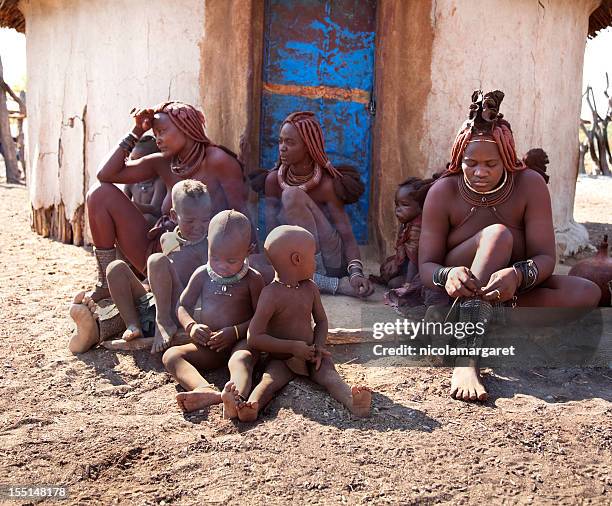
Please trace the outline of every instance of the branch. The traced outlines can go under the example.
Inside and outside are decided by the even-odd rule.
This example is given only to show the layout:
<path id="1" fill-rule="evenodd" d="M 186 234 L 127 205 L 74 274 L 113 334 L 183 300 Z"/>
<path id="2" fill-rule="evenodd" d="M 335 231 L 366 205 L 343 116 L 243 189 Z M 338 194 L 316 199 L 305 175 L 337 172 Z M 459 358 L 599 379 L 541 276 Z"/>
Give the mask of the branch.
<path id="1" fill-rule="evenodd" d="M 17 96 L 7 83 L 3 80 L 1 80 L 0 85 L 5 91 L 7 93 L 12 97 L 15 102 L 19 105 L 20 111 L 25 117 L 26 113 L 26 106 L 24 102 Z"/>

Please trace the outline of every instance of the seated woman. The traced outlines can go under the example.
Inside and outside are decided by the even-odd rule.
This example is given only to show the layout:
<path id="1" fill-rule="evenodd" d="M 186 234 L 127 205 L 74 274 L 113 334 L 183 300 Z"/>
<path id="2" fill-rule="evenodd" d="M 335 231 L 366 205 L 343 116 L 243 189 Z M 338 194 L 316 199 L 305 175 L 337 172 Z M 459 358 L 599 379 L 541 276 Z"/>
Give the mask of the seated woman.
<path id="1" fill-rule="evenodd" d="M 363 297 L 371 295 L 375 289 L 364 275 L 359 249 L 345 208 L 345 204 L 356 202 L 365 189 L 356 171 L 348 167 L 333 167 L 327 156 L 321 127 L 313 112 L 295 112 L 288 116 L 282 125 L 279 137 L 279 163 L 265 178 L 265 213 L 267 234 L 278 225 L 285 224 L 301 226 L 313 234 L 317 243 L 317 271 L 313 279 L 323 293 L 342 294 Z M 263 256 L 253 260 L 268 282 L 273 278 L 272 268 L 262 265 Z"/>
<path id="2" fill-rule="evenodd" d="M 111 151 L 103 162 L 97 176 L 100 183 L 89 191 L 87 197 L 88 216 L 98 268 L 98 281 L 94 291 L 88 295 L 95 301 L 109 296 L 105 275 L 107 266 L 116 258 L 116 245 L 120 248 L 131 264 L 141 272 L 145 271 L 147 258 L 152 252 L 159 251 L 159 238 L 163 232 L 174 229 L 176 224 L 172 223 L 167 214 L 171 206 L 170 199 L 172 186 L 179 180 L 195 179 L 205 183 L 212 198 L 213 214 L 225 209 L 235 209 L 247 214 L 246 203 L 247 194 L 241 166 L 235 155 L 225 148 L 213 144 L 205 134 L 205 122 L 203 114 L 190 105 L 179 102 L 166 102 L 153 109 L 140 109 L 133 112 L 134 126 L 122 141 Z M 158 222 L 162 225 L 151 230 L 142 212 L 114 183 L 130 184 L 151 179 L 160 176 L 166 187 L 167 193 L 162 206 L 162 216 Z M 134 160 L 126 159 L 144 133 L 152 128 L 160 151 Z"/>
<path id="3" fill-rule="evenodd" d="M 480 321 L 490 321 L 494 305 L 508 304 L 529 307 L 543 307 L 586 308 L 596 306 L 601 292 L 595 284 L 582 278 L 552 275 L 555 265 L 555 244 L 550 197 L 542 172 L 527 166 L 517 158 L 511 126 L 498 112 L 504 95 L 500 90 L 483 95 L 479 90 L 472 95 L 469 120 L 459 132 L 452 147 L 450 163 L 445 173 L 431 188 L 424 204 L 419 252 L 419 268 L 421 279 L 426 286 L 443 288 L 450 298 L 459 298 L 459 314 L 471 319 L 475 316 Z M 455 367 L 451 383 L 451 397 L 464 400 L 486 400 L 487 393 L 481 381 L 476 361 L 467 366 Z"/>

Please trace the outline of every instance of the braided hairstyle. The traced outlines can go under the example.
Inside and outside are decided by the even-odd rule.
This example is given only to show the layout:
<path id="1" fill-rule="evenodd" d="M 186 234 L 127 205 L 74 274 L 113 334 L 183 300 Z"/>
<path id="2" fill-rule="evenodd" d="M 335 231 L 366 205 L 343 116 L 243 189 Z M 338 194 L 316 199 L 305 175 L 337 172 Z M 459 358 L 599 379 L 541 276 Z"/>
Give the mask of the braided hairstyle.
<path id="1" fill-rule="evenodd" d="M 539 172 L 548 184 L 549 176 L 545 173 L 548 157 L 540 147 L 529 151 L 527 156 L 521 160 L 517 155 L 511 124 L 498 112 L 505 95 L 502 91 L 497 90 L 483 94 L 483 90 L 475 90 L 472 94 L 468 118 L 458 133 L 451 149 L 451 160 L 442 176 L 447 176 L 461 171 L 463 155 L 468 144 L 474 137 L 492 138 L 497 145 L 504 168 L 510 172 L 521 171 L 528 167 Z"/>

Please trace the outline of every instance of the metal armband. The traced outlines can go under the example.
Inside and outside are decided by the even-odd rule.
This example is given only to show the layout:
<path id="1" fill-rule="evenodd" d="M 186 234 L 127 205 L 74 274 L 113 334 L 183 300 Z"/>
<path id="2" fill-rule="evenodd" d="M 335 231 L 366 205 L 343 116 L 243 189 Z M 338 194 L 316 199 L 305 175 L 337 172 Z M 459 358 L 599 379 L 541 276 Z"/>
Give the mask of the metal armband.
<path id="1" fill-rule="evenodd" d="M 529 259 L 525 261 L 520 261 L 513 264 L 514 269 L 522 274 L 522 280 L 520 285 L 517 291 L 520 293 L 526 292 L 535 286 L 538 278 L 539 272 L 537 265 L 532 259 Z"/>
<path id="2" fill-rule="evenodd" d="M 454 267 L 445 267 L 441 266 L 436 269 L 433 274 L 432 280 L 434 285 L 444 288 L 446 284 L 447 279 L 450 272 Z"/>

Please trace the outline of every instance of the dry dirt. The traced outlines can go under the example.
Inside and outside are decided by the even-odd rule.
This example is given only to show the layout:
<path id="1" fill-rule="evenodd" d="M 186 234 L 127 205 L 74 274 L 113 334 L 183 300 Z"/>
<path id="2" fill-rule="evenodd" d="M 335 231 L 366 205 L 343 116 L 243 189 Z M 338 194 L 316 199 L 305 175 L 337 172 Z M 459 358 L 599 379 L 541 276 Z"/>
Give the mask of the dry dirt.
<path id="1" fill-rule="evenodd" d="M 174 404 L 175 386 L 157 358 L 144 351 L 130 354 L 97 349 L 75 357 L 65 347 L 73 328 L 67 312 L 70 296 L 87 286 L 94 273 L 94 261 L 87 250 L 43 239 L 30 231 L 26 189 L 0 184 L 0 383 L 2 387 L 0 426 L 0 484 L 61 484 L 69 487 L 69 504 L 128 504 L 285 503 L 498 504 L 610 504 L 612 497 L 612 371 L 608 369 L 541 369 L 530 371 L 496 371 L 486 378 L 492 398 L 482 406 L 448 399 L 449 369 L 437 368 L 368 367 L 353 362 L 354 352 L 348 345 L 333 349 L 341 374 L 350 382 L 367 382 L 375 391 L 373 416 L 366 420 L 353 420 L 344 409 L 307 381 L 295 381 L 271 404 L 257 423 L 238 426 L 222 419 L 220 406 L 195 415 L 182 415 Z M 605 225 L 610 219 L 609 206 L 596 206 L 588 221 Z M 222 371 L 212 377 L 222 386 L 227 376 Z M 592 203 L 579 199 L 578 208 Z"/>

